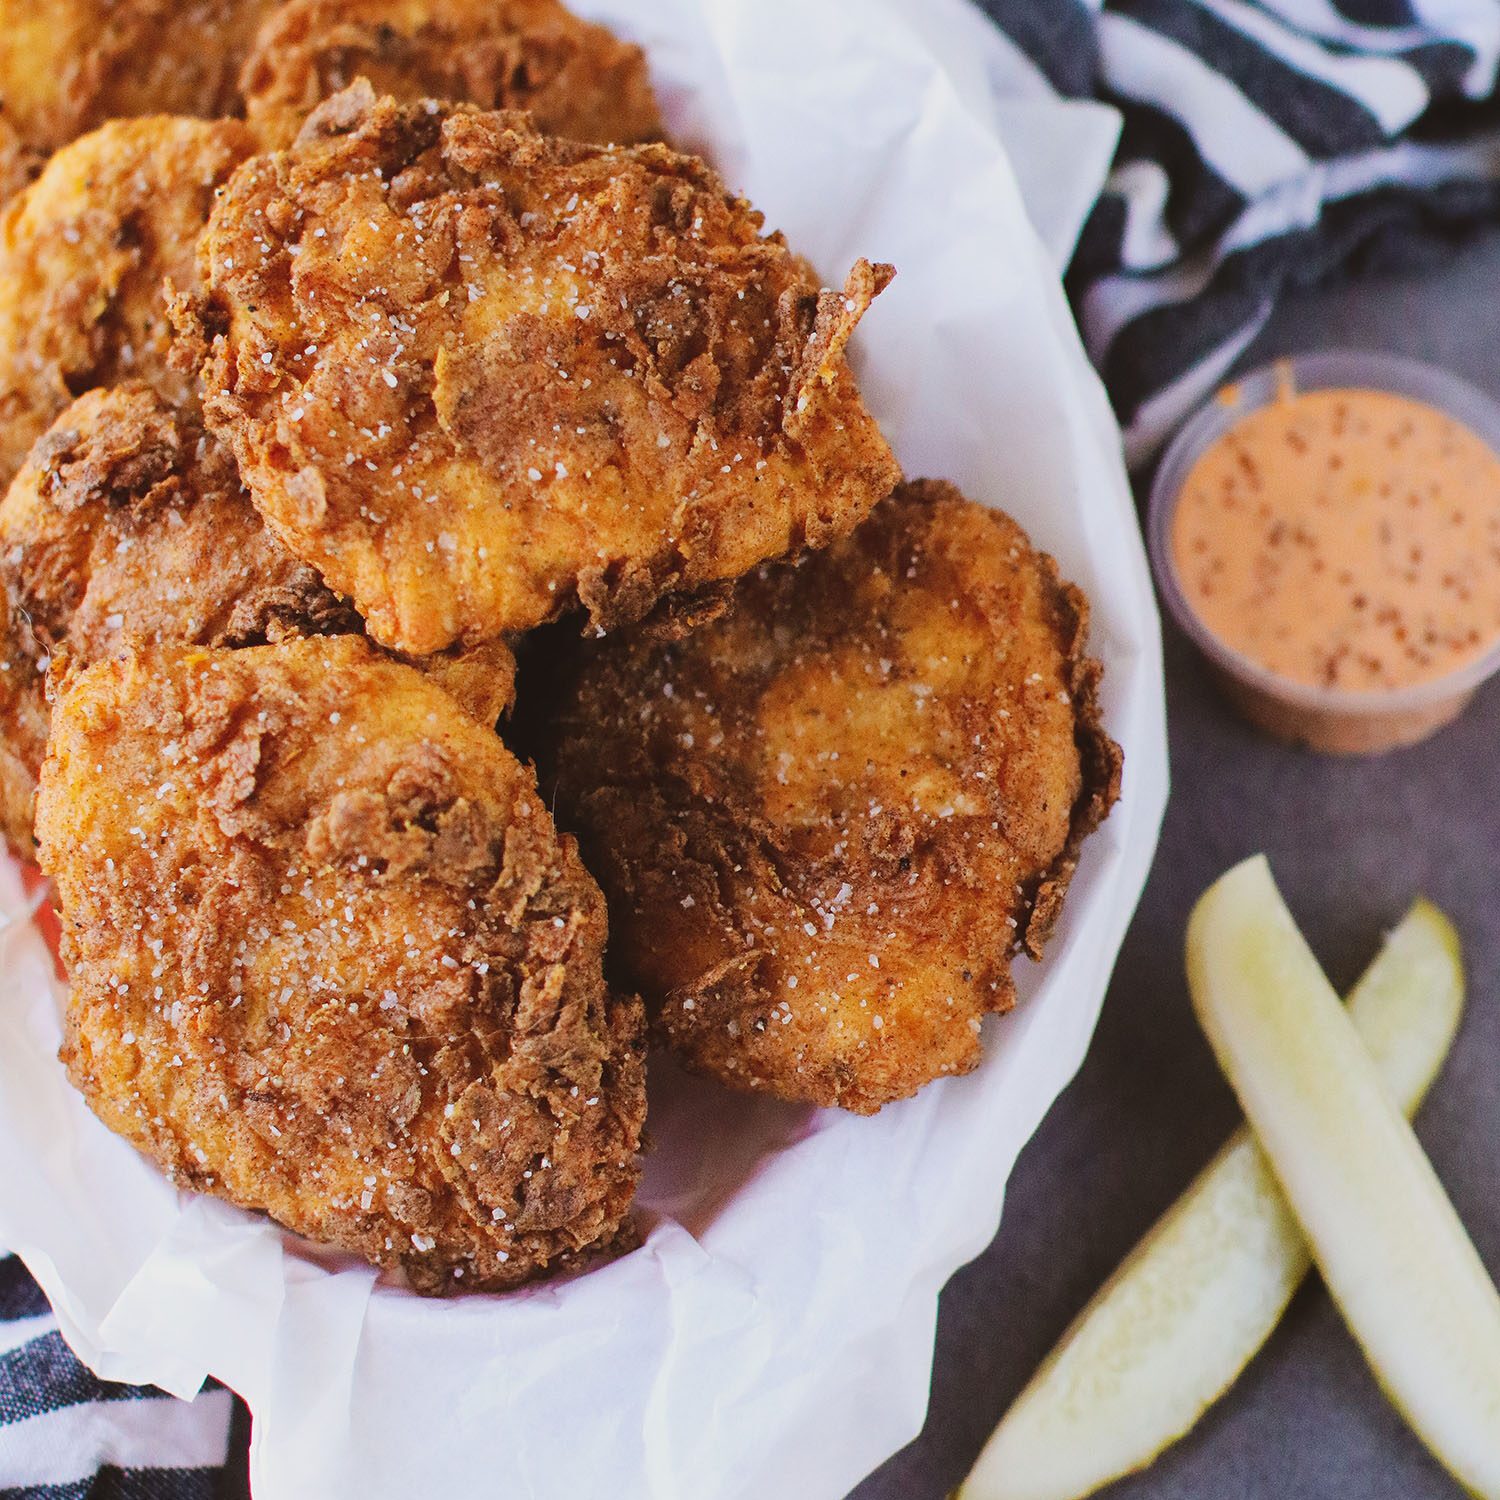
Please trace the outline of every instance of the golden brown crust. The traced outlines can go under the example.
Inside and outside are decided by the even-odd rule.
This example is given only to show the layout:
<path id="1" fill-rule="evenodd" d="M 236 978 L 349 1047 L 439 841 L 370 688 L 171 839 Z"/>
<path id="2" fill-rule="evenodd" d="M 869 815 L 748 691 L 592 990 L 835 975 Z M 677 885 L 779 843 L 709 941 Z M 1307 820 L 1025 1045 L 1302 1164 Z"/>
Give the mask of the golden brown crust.
<path id="1" fill-rule="evenodd" d="M 32 853 L 31 809 L 47 736 L 46 665 L 63 648 L 75 668 L 140 645 L 172 643 L 240 648 L 300 635 L 362 633 L 360 617 L 275 539 L 245 494 L 232 458 L 192 414 L 173 409 L 143 383 L 89 392 L 65 409 L 35 445 L 0 505 L 0 597 L 4 606 L 0 661 L 0 823 L 14 851 L 25 859 Z M 515 659 L 507 643 L 499 640 L 409 660 L 490 729 L 514 702 Z"/>
<path id="2" fill-rule="evenodd" d="M 522 115 L 394 105 L 356 86 L 318 108 L 291 151 L 253 159 L 233 177 L 204 235 L 202 330 L 213 339 L 203 378 L 208 422 L 233 445 L 252 496 L 283 540 L 358 604 L 373 638 L 404 651 L 429 651 L 531 627 L 581 602 L 600 628 L 643 616 L 665 593 L 697 589 L 846 532 L 897 479 L 895 460 L 860 401 L 841 347 L 887 270 L 858 266 L 846 293 L 820 292 L 800 261 L 700 162 L 655 145 L 616 150 L 538 136 Z"/>
<path id="3" fill-rule="evenodd" d="M 728 612 L 676 644 L 626 634 L 590 651 L 544 732 L 560 821 L 575 828 L 612 905 L 612 963 L 654 1006 L 657 1033 L 693 1066 L 738 1086 L 866 1113 L 979 1061 L 979 1018 L 1013 1004 L 1012 955 L 1040 952 L 1085 837 L 1118 795 L 1119 752 L 1098 724 L 1097 666 L 1082 653 L 1087 607 L 1008 517 L 969 502 L 946 484 L 904 485 L 851 536 L 794 568 L 765 568 L 741 581 Z"/>
<path id="4" fill-rule="evenodd" d="M 70 673 L 59 694 L 37 811 L 42 862 L 57 884 L 71 984 L 64 1062 L 97 1114 L 180 1183 L 265 1211 L 298 1232 L 404 1272 L 421 1292 L 510 1287 L 616 1240 L 634 1192 L 645 1103 L 640 1005 L 610 995 L 602 977 L 605 907 L 571 840 L 558 838 L 527 769 L 420 674 L 345 636 L 233 651 L 165 647 Z"/>
<path id="5" fill-rule="evenodd" d="M 265 24 L 241 76 L 249 122 L 269 148 L 289 146 L 310 109 L 363 76 L 378 93 L 410 104 L 429 97 L 473 104 L 485 109 L 521 109 L 531 113 L 542 132 L 585 140 L 629 144 L 661 138 L 661 127 L 643 53 L 600 26 L 583 21 L 554 0 L 287 0 Z"/>
<path id="6" fill-rule="evenodd" d="M 189 415 L 171 409 L 145 384 L 133 383 L 109 390 L 89 392 L 67 408 L 36 444 L 0 505 L 0 587 L 8 624 L 0 657 L 0 687 L 9 700 L 0 724 L 0 815 L 13 850 L 27 858 L 31 850 L 31 806 L 46 739 L 45 667 L 62 647 L 75 665 L 86 665 L 134 644 L 172 642 L 239 647 L 298 634 L 358 631 L 359 618 L 269 534 L 238 482 L 232 459 Z"/>
<path id="7" fill-rule="evenodd" d="M 68 407 L 35 446 L 0 506 L 0 544 L 18 582 L 18 596 L 44 641 L 53 649 L 65 643 L 76 664 L 85 665 L 121 650 L 121 641 L 239 646 L 275 641 L 291 634 L 357 632 L 358 617 L 268 533 L 240 484 L 233 460 L 191 414 L 172 408 L 143 383 L 89 392 Z"/>
<path id="8" fill-rule="evenodd" d="M 33 811 L 37 777 L 45 753 L 49 713 L 43 686 L 48 659 L 45 647 L 37 639 L 24 612 L 18 608 L 9 590 L 0 589 L 0 832 L 16 857 L 27 861 L 33 857 Z"/>
<path id="9" fill-rule="evenodd" d="M 1078 750 L 1082 787 L 1071 813 L 1067 841 L 1039 882 L 1021 938 L 1022 950 L 1033 959 L 1040 959 L 1057 921 L 1084 842 L 1102 824 L 1121 793 L 1123 753 L 1104 727 L 1099 693 L 1102 681 L 1102 665 L 1086 652 L 1089 617 L 1088 601 L 1079 588 L 1058 578 L 1055 560 L 1043 553 L 1038 559 L 1053 577 L 1057 639 L 1068 664 L 1069 691 L 1075 710 L 1075 742 Z"/>
<path id="10" fill-rule="evenodd" d="M 170 114 L 210 118 L 238 113 L 237 76 L 258 26 L 273 8 L 276 0 L 0 0 L 0 202 L 22 188 L 40 172 L 49 154 L 110 119 Z"/>
<path id="11" fill-rule="evenodd" d="M 473 718 L 488 728 L 495 728 L 500 719 L 511 711 L 515 698 L 517 663 L 512 649 L 504 640 L 496 639 L 471 647 L 459 646 L 423 657 L 403 658 L 443 689 Z"/>
<path id="12" fill-rule="evenodd" d="M 253 137 L 237 122 L 153 117 L 111 123 L 57 152 L 39 179 L 0 215 L 0 488 L 11 481 L 31 445 L 77 394 L 129 378 L 144 380 L 174 406 L 187 406 L 194 400 L 194 380 L 169 366 L 170 332 L 162 286 L 167 279 L 186 290 L 196 285 L 195 247 L 216 188 L 253 147 Z"/>

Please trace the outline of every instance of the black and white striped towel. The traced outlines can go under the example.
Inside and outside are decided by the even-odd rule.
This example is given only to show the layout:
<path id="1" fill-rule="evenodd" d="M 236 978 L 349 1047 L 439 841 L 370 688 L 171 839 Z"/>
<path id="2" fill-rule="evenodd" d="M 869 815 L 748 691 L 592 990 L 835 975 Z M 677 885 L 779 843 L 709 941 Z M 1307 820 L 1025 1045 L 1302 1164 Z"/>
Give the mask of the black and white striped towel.
<path id="1" fill-rule="evenodd" d="M 145 1388 L 102 1382 L 84 1368 L 65 1344 L 48 1303 L 19 1260 L 0 1252 L 0 1500 L 211 1500 L 222 1492 L 223 1468 L 229 1455 L 232 1396 L 222 1388 L 210 1387 L 189 1404 Z"/>
<path id="2" fill-rule="evenodd" d="M 1500 2 L 1484 0 L 980 0 L 1060 94 L 1099 96 L 1123 112 L 1123 135 L 1112 173 L 1081 238 L 1067 281 L 1087 347 L 1113 398 L 1132 465 L 1146 461 L 1183 414 L 1214 385 L 1261 328 L 1282 292 L 1350 270 L 1419 263 L 1477 224 L 1500 216 L 1500 116 L 1494 97 L 1500 41 Z"/>

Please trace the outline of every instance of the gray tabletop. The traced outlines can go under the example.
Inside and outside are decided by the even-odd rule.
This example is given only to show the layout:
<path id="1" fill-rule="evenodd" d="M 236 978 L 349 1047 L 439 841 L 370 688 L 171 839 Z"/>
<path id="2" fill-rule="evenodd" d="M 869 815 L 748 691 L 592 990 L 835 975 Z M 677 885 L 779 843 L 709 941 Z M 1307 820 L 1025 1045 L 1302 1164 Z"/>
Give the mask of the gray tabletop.
<path id="1" fill-rule="evenodd" d="M 943 1293 L 929 1417 L 922 1435 L 859 1487 L 855 1500 L 936 1500 L 961 1480 L 994 1424 L 1077 1310 L 1224 1139 L 1237 1111 L 1191 1015 L 1182 968 L 1183 929 L 1193 899 L 1232 862 L 1262 849 L 1324 967 L 1341 987 L 1354 978 L 1415 893 L 1427 893 L 1451 914 L 1464 940 L 1470 983 L 1469 1011 L 1448 1064 L 1418 1122 L 1418 1131 L 1487 1264 L 1500 1273 L 1500 1208 L 1495 1151 L 1500 1121 L 1500 682 L 1482 692 L 1463 719 L 1423 746 L 1364 761 L 1331 760 L 1271 743 L 1241 725 L 1217 699 L 1190 647 L 1169 628 L 1166 649 L 1173 790 L 1157 860 L 1121 955 L 1089 1057 L 1017 1164 L 998 1238 Z M 1297 1298 L 1278 1333 L 1226 1399 L 1154 1467 L 1108 1492 L 1119 1500 L 1298 1496 L 1298 1500 L 1436 1500 L 1460 1495 L 1385 1402 L 1315 1278 Z M 1288 300 L 1243 363 L 1328 345 L 1380 346 L 1437 362 L 1500 395 L 1500 340 L 1495 336 L 1500 234 L 1466 248 L 1453 263 L 1418 276 L 1373 280 Z"/>

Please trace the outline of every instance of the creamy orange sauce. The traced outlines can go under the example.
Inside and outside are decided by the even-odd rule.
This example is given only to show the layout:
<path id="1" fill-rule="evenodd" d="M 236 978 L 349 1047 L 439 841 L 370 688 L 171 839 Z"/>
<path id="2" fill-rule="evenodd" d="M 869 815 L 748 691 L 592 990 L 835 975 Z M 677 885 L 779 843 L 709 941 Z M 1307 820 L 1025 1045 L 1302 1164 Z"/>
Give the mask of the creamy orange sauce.
<path id="1" fill-rule="evenodd" d="M 1172 524 L 1172 561 L 1193 613 L 1226 645 L 1287 679 L 1351 692 L 1388 689 L 1442 677 L 1481 655 L 1500 635 L 1500 456 L 1473 432 L 1435 408 L 1405 397 L 1373 390 L 1346 389 L 1285 394 L 1241 420 L 1201 455 L 1187 476 Z"/>

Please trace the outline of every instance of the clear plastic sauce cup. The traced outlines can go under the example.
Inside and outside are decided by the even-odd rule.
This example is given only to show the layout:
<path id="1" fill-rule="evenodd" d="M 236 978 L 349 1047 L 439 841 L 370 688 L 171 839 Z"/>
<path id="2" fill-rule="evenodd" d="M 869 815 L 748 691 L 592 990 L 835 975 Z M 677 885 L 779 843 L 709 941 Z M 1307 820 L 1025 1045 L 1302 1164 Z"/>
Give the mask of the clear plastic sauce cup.
<path id="1" fill-rule="evenodd" d="M 1200 456 L 1251 413 L 1289 394 L 1326 390 L 1386 392 L 1416 400 L 1454 419 L 1500 456 L 1500 404 L 1449 372 L 1403 357 L 1356 350 L 1332 350 L 1280 360 L 1228 385 L 1199 409 L 1178 432 L 1159 464 L 1148 503 L 1148 544 L 1158 586 L 1176 622 L 1201 651 L 1229 699 L 1249 721 L 1278 738 L 1330 753 L 1375 753 L 1420 741 L 1457 717 L 1478 686 L 1500 669 L 1500 629 L 1478 654 L 1445 675 L 1402 685 L 1366 690 L 1316 685 L 1284 676 L 1228 644 L 1206 624 L 1189 599 L 1178 571 L 1172 530 L 1185 484 Z"/>

